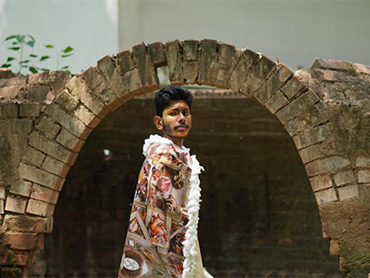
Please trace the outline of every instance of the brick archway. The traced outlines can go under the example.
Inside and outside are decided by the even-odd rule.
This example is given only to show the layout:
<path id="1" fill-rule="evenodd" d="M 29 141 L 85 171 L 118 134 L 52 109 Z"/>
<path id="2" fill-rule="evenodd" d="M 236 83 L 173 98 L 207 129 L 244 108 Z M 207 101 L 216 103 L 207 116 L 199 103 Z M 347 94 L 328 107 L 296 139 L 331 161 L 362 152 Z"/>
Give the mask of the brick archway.
<path id="1" fill-rule="evenodd" d="M 211 40 L 188 40 L 163 43 L 142 44 L 134 46 L 131 51 L 124 51 L 113 57 L 107 56 L 98 61 L 97 65 L 73 77 L 48 108 L 40 115 L 38 124 L 33 128 L 28 139 L 28 145 L 19 168 L 19 182 L 10 188 L 10 192 L 7 196 L 5 210 L 10 213 L 4 217 L 5 230 L 2 235 L 5 246 L 5 254 L 0 262 L 2 266 L 17 265 L 19 272 L 26 271 L 28 266 L 32 264 L 34 251 L 43 246 L 43 233 L 51 232 L 54 208 L 66 177 L 78 156 L 79 152 L 92 130 L 110 113 L 135 96 L 159 89 L 159 83 L 156 69 L 163 66 L 169 66 L 169 79 L 172 84 L 190 84 L 209 85 L 233 90 L 259 102 L 278 118 L 294 141 L 304 165 L 320 210 L 320 205 L 337 201 L 343 201 L 359 195 L 358 186 L 354 179 L 348 186 L 338 187 L 334 184 L 350 179 L 354 174 L 354 164 L 360 166 L 367 163 L 365 158 L 359 157 L 356 163 L 336 151 L 336 142 L 330 136 L 333 130 L 333 124 L 330 120 L 331 114 L 326 112 L 326 104 L 307 83 L 281 63 L 274 62 L 263 56 L 248 49 L 238 50 L 234 46 Z M 339 241 L 332 237 L 331 246 L 331 253 L 335 255 L 339 254 Z M 324 230 L 324 237 L 331 237 Z"/>

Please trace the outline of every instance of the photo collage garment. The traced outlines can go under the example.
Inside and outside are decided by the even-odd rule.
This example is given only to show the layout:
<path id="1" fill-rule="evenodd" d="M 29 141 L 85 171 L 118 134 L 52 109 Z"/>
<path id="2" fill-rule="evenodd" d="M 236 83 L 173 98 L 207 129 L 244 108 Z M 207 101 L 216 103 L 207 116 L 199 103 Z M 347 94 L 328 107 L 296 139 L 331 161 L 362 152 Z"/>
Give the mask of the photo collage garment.
<path id="1" fill-rule="evenodd" d="M 185 238 L 186 226 L 189 219 L 185 209 L 188 200 L 189 188 L 189 182 L 191 175 L 191 158 L 188 152 L 173 144 L 153 143 L 149 146 L 147 155 L 140 172 L 131 212 L 124 250 L 118 277 L 166 277 L 173 278 L 182 277 L 184 257 L 183 250 L 183 242 Z"/>

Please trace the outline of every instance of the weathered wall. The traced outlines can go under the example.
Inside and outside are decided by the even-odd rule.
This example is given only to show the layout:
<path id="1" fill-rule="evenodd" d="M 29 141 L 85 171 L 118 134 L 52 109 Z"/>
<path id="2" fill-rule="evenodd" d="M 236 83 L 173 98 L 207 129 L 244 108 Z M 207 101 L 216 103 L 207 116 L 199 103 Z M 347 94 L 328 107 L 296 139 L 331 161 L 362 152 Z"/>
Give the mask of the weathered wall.
<path id="1" fill-rule="evenodd" d="M 207 170 L 201 175 L 202 187 L 202 206 L 200 214 L 201 220 L 199 230 L 204 263 L 214 277 L 271 277 L 289 275 L 296 277 L 328 276 L 339 277 L 338 258 L 329 256 L 329 242 L 322 239 L 321 224 L 315 199 L 305 172 L 292 140 L 278 121 L 257 102 L 238 95 L 217 97 L 213 95 L 196 94 L 192 111 L 195 121 L 191 134 L 185 142 L 197 156 Z M 114 277 L 118 271 L 137 174 L 143 160 L 141 148 L 144 139 L 155 130 L 152 120 L 154 110 L 152 98 L 132 100 L 107 117 L 93 132 L 82 149 L 79 157 L 68 176 L 54 213 L 54 228 L 51 234 L 46 235 L 44 253 L 31 272 L 37 274 L 47 273 L 47 277 L 95 276 L 102 277 Z M 111 150 L 110 156 L 104 156 L 103 149 Z"/>
<path id="2" fill-rule="evenodd" d="M 339 256 L 341 269 L 351 277 L 358 277 L 370 272 L 369 247 L 369 208 L 368 195 L 370 179 L 369 134 L 369 67 L 361 65 L 328 60 L 317 60 L 310 73 L 299 72 L 293 73 L 285 66 L 247 49 L 239 51 L 233 46 L 210 40 L 196 41 L 190 40 L 182 42 L 154 43 L 147 46 L 143 44 L 134 46 L 132 50 L 119 53 L 113 57 L 107 56 L 100 60 L 95 68 L 90 68 L 71 79 L 62 73 L 31 75 L 19 86 L 13 86 L 0 107 L 4 127 L 3 140 L 10 145 L 4 150 L 10 159 L 10 154 L 22 150 L 12 167 L 2 166 L 6 176 L 13 168 L 18 174 L 2 177 L 3 184 L 0 188 L 2 245 L 0 266 L 4 276 L 9 272 L 26 273 L 34 258 L 35 250 L 42 247 L 44 233 L 51 231 L 54 208 L 70 168 L 75 162 L 81 149 L 89 135 L 104 118 L 132 98 L 159 88 L 156 69 L 168 64 L 171 84 L 199 84 L 231 89 L 257 101 L 278 119 L 294 142 L 310 182 L 320 213 L 324 237 L 330 239 L 330 253 Z M 33 88 L 38 88 L 35 92 L 42 92 L 46 99 L 39 105 L 31 105 L 20 99 Z M 28 134 L 25 146 L 9 138 L 21 130 L 21 137 Z M 12 121 L 18 124 L 27 119 L 31 128 L 17 130 L 10 125 Z M 14 79 L 3 80 L 2 92 L 7 91 Z M 34 80 L 35 86 L 26 85 Z M 237 147 L 242 143 L 231 142 Z"/>

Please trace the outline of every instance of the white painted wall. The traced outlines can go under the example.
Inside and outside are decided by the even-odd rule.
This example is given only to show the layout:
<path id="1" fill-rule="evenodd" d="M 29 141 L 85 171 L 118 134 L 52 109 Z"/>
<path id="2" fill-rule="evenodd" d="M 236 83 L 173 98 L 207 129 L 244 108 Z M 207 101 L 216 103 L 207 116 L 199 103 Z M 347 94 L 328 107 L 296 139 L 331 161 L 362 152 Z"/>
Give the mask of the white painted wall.
<path id="1" fill-rule="evenodd" d="M 95 66 L 97 61 L 105 55 L 110 55 L 117 53 L 118 47 L 117 24 L 117 0 L 0 0 L 0 41 L 4 40 L 8 35 L 15 34 L 30 34 L 34 36 L 37 42 L 35 49 L 35 54 L 53 54 L 53 52 L 44 49 L 43 44 L 52 44 L 61 49 L 70 44 L 75 50 L 75 54 L 65 60 L 64 65 L 71 65 L 71 71 L 76 73 L 91 66 Z M 0 45 L 0 65 L 4 63 L 6 58 L 14 53 L 6 49 L 4 45 Z M 55 70 L 56 59 L 44 65 Z"/>
<path id="2" fill-rule="evenodd" d="M 263 53 L 273 60 L 278 59 L 293 69 L 299 66 L 309 68 L 317 57 L 338 59 L 370 65 L 370 1 L 358 1 L 354 0 L 340 1 L 309 1 L 299 0 L 283 1 L 279 0 L 267 1 L 225 0 L 221 1 L 211 0 L 196 1 L 188 0 L 148 0 L 125 0 L 120 2 L 119 15 L 119 49 L 124 50 L 143 41 L 147 43 L 158 41 L 164 42 L 176 39 L 196 39 L 211 38 L 235 45 L 239 48 L 249 48 L 254 51 Z"/>
<path id="3" fill-rule="evenodd" d="M 270 1 L 230 0 L 56 0 L 0 0 L 0 40 L 11 34 L 32 34 L 37 40 L 35 52 L 40 55 L 48 52 L 41 47 L 45 43 L 55 44 L 59 49 L 71 44 L 75 49 L 75 55 L 65 61 L 75 73 L 92 66 L 96 65 L 96 61 L 106 55 L 111 55 L 130 48 L 143 41 L 148 43 L 159 41 L 212 38 L 235 45 L 239 48 L 247 48 L 264 54 L 273 60 L 278 59 L 294 70 L 299 66 L 309 68 L 317 57 L 338 59 L 370 65 L 370 1 L 360 1 L 352 0 L 342 1 L 276 0 Z M 0 64 L 4 63 L 7 56 L 13 54 L 0 45 Z M 54 68 L 55 61 L 49 66 Z"/>

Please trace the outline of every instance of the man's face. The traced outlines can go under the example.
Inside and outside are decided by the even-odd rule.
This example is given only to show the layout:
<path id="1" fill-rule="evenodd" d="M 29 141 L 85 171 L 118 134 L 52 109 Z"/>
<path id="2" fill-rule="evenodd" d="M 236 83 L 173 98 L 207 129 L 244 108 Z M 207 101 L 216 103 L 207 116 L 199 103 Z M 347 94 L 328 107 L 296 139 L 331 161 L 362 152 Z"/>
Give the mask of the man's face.
<path id="1" fill-rule="evenodd" d="M 180 100 L 172 103 L 164 109 L 162 117 L 162 129 L 158 128 L 164 133 L 165 137 L 178 138 L 185 138 L 188 134 L 192 126 L 192 116 L 190 113 L 190 109 L 188 105 L 185 101 Z"/>

